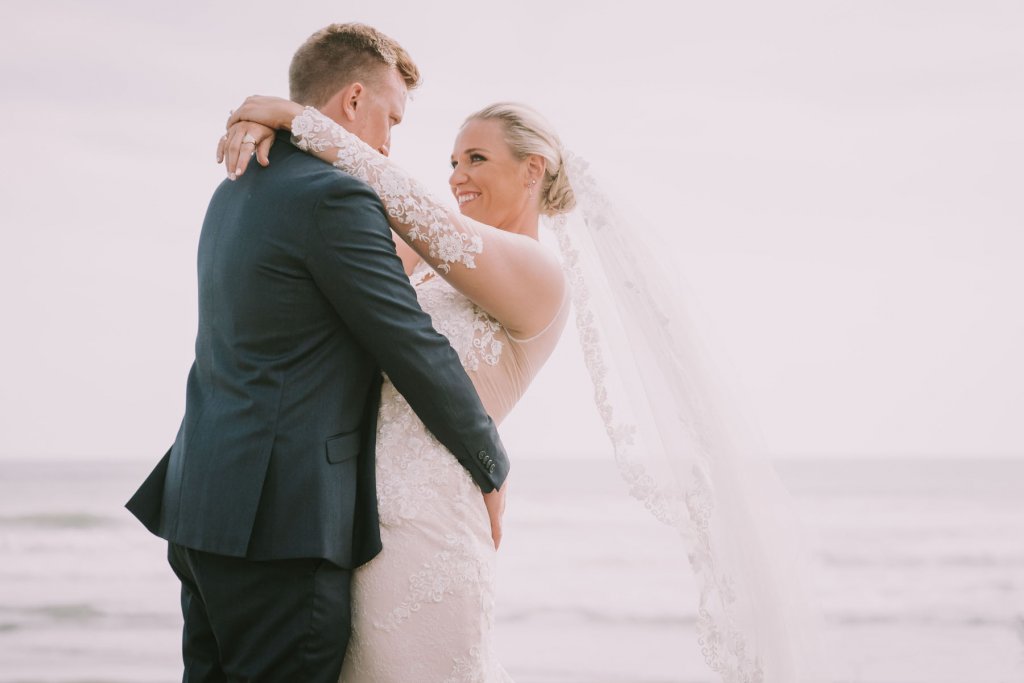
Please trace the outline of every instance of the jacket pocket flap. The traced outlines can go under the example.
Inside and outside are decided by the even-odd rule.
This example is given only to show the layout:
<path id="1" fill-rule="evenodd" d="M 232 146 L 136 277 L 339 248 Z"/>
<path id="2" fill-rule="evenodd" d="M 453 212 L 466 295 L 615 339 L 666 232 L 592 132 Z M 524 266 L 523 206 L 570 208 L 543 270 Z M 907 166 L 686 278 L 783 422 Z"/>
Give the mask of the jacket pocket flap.
<path id="1" fill-rule="evenodd" d="M 326 455 L 328 462 L 334 464 L 343 462 L 354 457 L 358 454 L 361 444 L 360 432 L 357 430 L 352 432 L 332 437 L 326 440 Z"/>

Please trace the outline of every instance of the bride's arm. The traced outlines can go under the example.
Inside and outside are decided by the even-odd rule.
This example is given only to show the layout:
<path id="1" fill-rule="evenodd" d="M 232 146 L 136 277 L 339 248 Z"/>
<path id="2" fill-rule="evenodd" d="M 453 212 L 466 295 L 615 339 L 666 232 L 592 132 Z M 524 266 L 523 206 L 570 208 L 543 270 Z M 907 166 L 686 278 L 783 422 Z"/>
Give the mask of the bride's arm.
<path id="1" fill-rule="evenodd" d="M 405 171 L 314 108 L 304 107 L 291 102 L 260 97 L 260 108 L 244 105 L 235 114 L 236 118 L 274 127 L 291 129 L 296 146 L 367 182 L 381 197 L 394 231 L 454 287 L 497 319 L 515 336 L 529 337 L 541 331 L 556 314 L 563 299 L 565 285 L 561 268 L 554 256 L 533 239 L 485 225 L 462 215 L 454 208 L 439 201 Z M 229 147 L 250 133 L 262 144 L 261 130 L 239 125 L 232 127 L 222 148 L 228 147 L 229 169 L 234 162 Z M 244 164 L 236 164 L 236 173 L 244 172 Z M 247 164 L 247 157 L 234 156 Z"/>
<path id="2" fill-rule="evenodd" d="M 395 236 L 393 229 L 392 233 L 398 255 L 402 261 L 403 267 L 407 275 L 411 275 L 421 259 L 420 255 L 410 247 L 401 239 Z"/>

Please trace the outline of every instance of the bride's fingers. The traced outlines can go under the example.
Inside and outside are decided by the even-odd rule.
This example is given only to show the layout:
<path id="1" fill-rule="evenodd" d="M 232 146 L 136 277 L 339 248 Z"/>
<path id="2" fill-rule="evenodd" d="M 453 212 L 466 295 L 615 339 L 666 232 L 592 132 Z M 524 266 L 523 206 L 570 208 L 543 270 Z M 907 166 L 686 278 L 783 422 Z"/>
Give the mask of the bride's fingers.
<path id="1" fill-rule="evenodd" d="M 218 141 L 217 149 L 216 154 L 216 163 L 220 164 L 223 162 L 225 154 L 227 139 L 228 141 L 228 137 L 225 133 Z"/>
<path id="2" fill-rule="evenodd" d="M 226 171 L 229 179 L 235 180 L 237 176 L 237 170 L 242 149 L 242 140 L 245 132 L 240 130 L 241 126 L 235 125 L 228 131 L 228 140 L 226 145 L 225 160 Z"/>
<path id="3" fill-rule="evenodd" d="M 269 163 L 268 152 L 273 143 L 274 131 L 260 124 L 249 122 L 244 122 L 236 125 L 243 133 L 240 154 L 236 164 L 235 173 L 236 177 L 242 175 L 247 169 L 251 160 L 255 155 L 261 165 L 266 167 Z"/>
<path id="4" fill-rule="evenodd" d="M 232 131 L 241 132 L 241 143 L 239 155 L 234 164 L 234 172 L 236 177 L 242 175 L 247 169 L 254 156 L 260 165 L 265 167 L 269 165 L 269 152 L 275 140 L 275 131 L 271 128 L 255 122 L 243 121 L 233 126 Z"/>
<path id="5" fill-rule="evenodd" d="M 273 135 L 269 135 L 259 142 L 256 149 L 256 157 L 259 164 L 265 167 L 269 165 L 269 152 L 273 144 L 275 139 Z"/>
<path id="6" fill-rule="evenodd" d="M 241 121 L 231 125 L 227 132 L 218 144 L 218 162 L 224 162 L 229 179 L 234 180 L 245 172 L 253 156 L 256 156 L 258 162 L 263 166 L 269 165 L 269 152 L 275 140 L 275 131 L 267 126 L 249 121 Z"/>
<path id="7" fill-rule="evenodd" d="M 245 172 L 256 149 L 256 143 L 251 141 L 246 141 L 250 135 L 247 131 L 241 144 L 238 157 L 236 161 L 235 172 L 236 177 L 240 176 Z"/>

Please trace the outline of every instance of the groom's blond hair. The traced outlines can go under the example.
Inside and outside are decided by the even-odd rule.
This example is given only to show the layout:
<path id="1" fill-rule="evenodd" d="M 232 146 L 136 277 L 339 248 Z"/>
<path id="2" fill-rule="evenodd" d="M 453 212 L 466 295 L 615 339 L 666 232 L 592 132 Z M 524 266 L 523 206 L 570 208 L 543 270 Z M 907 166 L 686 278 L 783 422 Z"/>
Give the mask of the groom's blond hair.
<path id="1" fill-rule="evenodd" d="M 420 72 L 409 55 L 397 42 L 372 27 L 358 23 L 330 24 L 309 37 L 293 56 L 289 71 L 290 98 L 298 103 L 321 108 L 337 92 L 353 82 L 375 82 L 391 68 L 396 68 L 410 90 L 420 84 Z"/>

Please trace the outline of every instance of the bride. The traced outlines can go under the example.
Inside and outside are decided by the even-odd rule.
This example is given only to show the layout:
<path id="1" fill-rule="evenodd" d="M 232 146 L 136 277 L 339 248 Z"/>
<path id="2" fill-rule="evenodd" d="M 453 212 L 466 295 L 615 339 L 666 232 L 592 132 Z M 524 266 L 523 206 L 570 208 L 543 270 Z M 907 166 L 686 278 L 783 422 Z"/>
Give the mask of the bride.
<path id="1" fill-rule="evenodd" d="M 581 162 L 567 154 L 549 124 L 531 108 L 506 102 L 492 105 L 467 117 L 455 141 L 449 183 L 459 210 L 431 196 L 397 165 L 318 110 L 278 98 L 253 96 L 234 112 L 217 152 L 237 178 L 254 154 L 263 166 L 276 129 L 290 129 L 295 146 L 367 182 L 380 195 L 422 307 L 459 354 L 490 415 L 500 424 L 552 351 L 566 323 L 571 296 L 596 402 L 629 489 L 658 518 L 679 530 L 699 585 L 698 641 L 708 665 L 727 683 L 816 683 L 823 678 L 800 585 L 801 560 L 785 510 L 785 498 L 770 468 L 742 456 L 717 398 L 687 317 L 635 228 L 619 214 Z M 386 383 L 381 402 L 377 444 L 377 480 L 383 552 L 353 574 L 353 632 L 342 674 L 343 683 L 406 681 L 510 681 L 492 653 L 494 551 L 500 541 L 500 527 L 491 527 L 471 478 L 426 430 L 393 387 Z M 537 241 L 542 217 L 551 217 L 562 254 L 561 262 Z M 585 228 L 570 231 L 563 218 L 578 202 Z"/>

